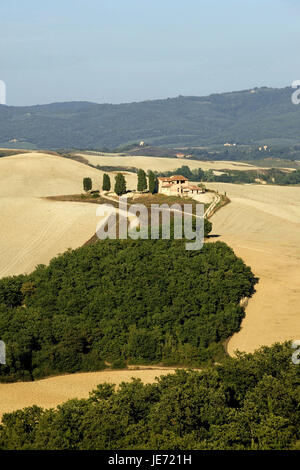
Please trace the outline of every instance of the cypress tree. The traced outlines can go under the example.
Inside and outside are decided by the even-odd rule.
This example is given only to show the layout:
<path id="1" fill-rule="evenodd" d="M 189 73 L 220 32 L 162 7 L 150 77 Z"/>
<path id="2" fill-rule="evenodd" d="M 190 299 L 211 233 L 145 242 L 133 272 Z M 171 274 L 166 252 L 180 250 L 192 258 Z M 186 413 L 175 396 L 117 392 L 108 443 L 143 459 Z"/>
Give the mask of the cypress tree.
<path id="1" fill-rule="evenodd" d="M 111 183 L 110 178 L 108 174 L 104 174 L 103 177 L 103 183 L 102 187 L 103 191 L 110 191 L 111 187 Z"/>
<path id="2" fill-rule="evenodd" d="M 120 196 L 126 193 L 126 181 L 124 177 L 121 173 L 118 173 L 115 178 L 115 186 L 114 190 L 117 195 Z"/>
<path id="3" fill-rule="evenodd" d="M 143 190 L 147 189 L 147 183 L 146 174 L 144 170 L 140 169 L 138 171 L 138 181 L 137 190 L 140 191 L 145 191 Z"/>
<path id="4" fill-rule="evenodd" d="M 149 192 L 153 194 L 157 192 L 157 179 L 154 173 L 150 170 L 148 173 L 149 185 Z"/>
<path id="5" fill-rule="evenodd" d="M 92 182 L 91 178 L 87 177 L 85 178 L 83 178 L 83 187 L 85 192 L 86 190 L 86 192 L 91 190 L 92 188 Z"/>

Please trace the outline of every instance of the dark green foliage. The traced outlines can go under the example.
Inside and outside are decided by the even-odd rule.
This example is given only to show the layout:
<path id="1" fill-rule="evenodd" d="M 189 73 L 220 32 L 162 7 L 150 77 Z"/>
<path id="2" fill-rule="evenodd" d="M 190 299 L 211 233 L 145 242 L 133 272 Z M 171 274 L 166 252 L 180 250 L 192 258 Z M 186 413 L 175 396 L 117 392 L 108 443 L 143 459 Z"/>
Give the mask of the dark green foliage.
<path id="1" fill-rule="evenodd" d="M 205 218 L 204 221 L 204 236 L 207 237 L 211 233 L 212 229 L 212 224 L 209 220 Z"/>
<path id="2" fill-rule="evenodd" d="M 20 276 L 16 276 L 4 278 L 1 279 L 0 298 L 0 305 L 3 304 L 10 308 L 19 306 L 22 303 L 23 297 L 22 291 L 21 291 L 23 283 L 26 277 L 21 275 Z"/>
<path id="3" fill-rule="evenodd" d="M 105 173 L 103 176 L 103 183 L 102 187 L 103 191 L 110 191 L 111 187 L 111 183 L 109 175 Z"/>
<path id="4" fill-rule="evenodd" d="M 0 279 L 0 337 L 7 345 L 7 364 L 0 367 L 0 381 L 29 380 L 57 373 L 102 369 L 105 361 L 111 362 L 119 359 L 142 363 L 163 362 L 177 364 L 200 365 L 222 355 L 221 342 L 238 330 L 244 315 L 244 310 L 239 304 L 241 298 L 253 295 L 255 279 L 252 273 L 227 245 L 221 242 L 206 244 L 201 251 L 185 251 L 185 240 L 122 240 L 108 240 L 70 251 L 50 261 L 49 267 L 39 266 L 31 275 Z"/>
<path id="5" fill-rule="evenodd" d="M 149 170 L 148 174 L 149 188 L 149 192 L 153 194 L 157 192 L 157 179 L 153 171 Z"/>
<path id="6" fill-rule="evenodd" d="M 112 362 L 111 367 L 113 369 L 126 369 L 127 367 L 126 362 L 122 359 L 117 359 Z"/>
<path id="7" fill-rule="evenodd" d="M 92 182 L 91 178 L 87 177 L 83 179 L 83 187 L 85 192 L 86 190 L 86 192 L 91 190 L 92 188 Z"/>
<path id="8" fill-rule="evenodd" d="M 180 174 L 194 181 L 201 182 L 213 182 L 232 183 L 243 184 L 256 183 L 258 179 L 269 184 L 286 185 L 296 185 L 300 184 L 300 170 L 291 171 L 291 172 L 285 170 L 273 168 L 268 169 L 246 170 L 230 170 L 224 169 L 221 174 L 215 175 L 214 171 L 210 169 L 204 172 L 201 168 L 191 170 L 188 165 L 185 165 L 172 171 L 157 173 L 158 176 L 170 176 Z"/>
<path id="9" fill-rule="evenodd" d="M 292 89 L 288 87 L 283 89 L 259 88 L 253 93 L 248 90 L 230 93 L 216 94 L 204 97 L 180 97 L 169 99 L 117 105 L 81 102 L 57 103 L 42 106 L 22 107 L 0 106 L 0 143 L 9 145 L 9 136 L 13 136 L 21 142 L 22 148 L 26 145 L 23 141 L 25 136 L 30 148 L 83 149 L 92 149 L 115 148 L 122 145 L 124 149 L 130 147 L 144 134 L 148 144 L 176 147 L 197 147 L 205 145 L 218 144 L 222 145 L 226 142 L 271 144 L 277 142 L 296 144 L 300 142 L 299 132 L 300 124 L 299 108 L 291 103 Z"/>
<path id="10" fill-rule="evenodd" d="M 246 161 L 250 163 L 256 162 L 258 163 L 263 162 L 262 167 L 283 167 L 287 166 L 297 168 L 297 163 L 295 163 L 300 157 L 300 146 L 286 143 L 284 144 L 280 144 L 280 139 L 268 139 L 268 146 L 266 150 L 261 146 L 261 143 L 250 143 L 246 145 L 238 145 L 231 147 L 224 147 L 224 145 L 211 145 L 206 147 L 185 149 L 186 155 L 190 156 L 188 158 L 204 161 Z M 289 164 L 285 166 L 284 161 L 289 159 Z M 284 142 L 288 142 L 287 138 Z"/>
<path id="11" fill-rule="evenodd" d="M 126 193 L 126 181 L 123 174 L 122 173 L 118 173 L 115 178 L 115 185 L 114 190 L 117 195 L 120 196 Z"/>
<path id="12" fill-rule="evenodd" d="M 54 410 L 47 411 L 34 407 L 4 415 L 0 435 L 0 449 L 46 449 L 109 450 L 124 449 L 187 450 L 191 449 L 204 450 L 268 450 L 299 449 L 300 439 L 300 397 L 299 392 L 300 368 L 291 363 L 291 344 L 263 348 L 253 354 L 244 354 L 235 359 L 228 359 L 221 365 L 208 368 L 200 372 L 179 370 L 175 374 L 162 377 L 154 384 L 144 385 L 136 379 L 129 383 L 123 383 L 117 390 L 113 385 L 102 384 L 85 400 L 70 400 Z"/>
<path id="13" fill-rule="evenodd" d="M 26 298 L 32 295 L 34 295 L 33 294 L 35 290 L 35 284 L 31 281 L 27 281 L 29 282 L 25 282 L 22 284 L 21 291 L 22 296 L 26 301 Z"/>
<path id="14" fill-rule="evenodd" d="M 139 169 L 138 172 L 138 177 L 137 190 L 139 191 L 143 191 L 147 189 L 147 183 L 146 174 L 144 170 L 143 169 Z"/>
<path id="15" fill-rule="evenodd" d="M 89 166 L 96 168 L 102 171 L 113 172 L 132 172 L 137 174 L 138 170 L 137 168 L 130 166 L 110 165 L 96 165 L 89 163 Z"/>
<path id="16" fill-rule="evenodd" d="M 272 182 L 274 182 L 278 184 L 289 185 L 299 185 L 300 183 L 300 170 L 297 170 L 290 173 L 285 173 L 278 170 L 272 169 L 273 170 L 271 174 L 270 175 L 271 180 L 272 178 Z"/>

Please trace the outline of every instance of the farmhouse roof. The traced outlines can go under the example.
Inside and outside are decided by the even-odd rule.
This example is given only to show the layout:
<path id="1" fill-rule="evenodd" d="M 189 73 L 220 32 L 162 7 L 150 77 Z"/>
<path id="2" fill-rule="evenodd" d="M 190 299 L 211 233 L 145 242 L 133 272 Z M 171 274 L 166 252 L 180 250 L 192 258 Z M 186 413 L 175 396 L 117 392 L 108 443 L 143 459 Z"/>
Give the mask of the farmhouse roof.
<path id="1" fill-rule="evenodd" d="M 202 188 L 198 186 L 194 185 L 187 185 L 186 188 L 194 190 L 201 190 Z"/>
<path id="2" fill-rule="evenodd" d="M 180 181 L 188 181 L 188 178 L 185 177 L 181 175 L 174 175 L 170 177 L 159 177 L 158 179 L 161 181 L 167 182 Z"/>

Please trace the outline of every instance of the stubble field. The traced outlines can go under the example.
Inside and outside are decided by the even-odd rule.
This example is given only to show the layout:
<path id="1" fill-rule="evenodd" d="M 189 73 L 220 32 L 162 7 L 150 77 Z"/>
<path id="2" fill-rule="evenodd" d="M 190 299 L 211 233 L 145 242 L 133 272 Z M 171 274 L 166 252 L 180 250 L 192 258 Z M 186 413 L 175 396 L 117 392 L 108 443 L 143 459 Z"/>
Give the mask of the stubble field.
<path id="1" fill-rule="evenodd" d="M 146 384 L 155 382 L 156 377 L 176 372 L 174 369 L 146 369 L 144 370 L 127 370 L 105 371 L 86 373 L 79 373 L 54 377 L 32 382 L 23 382 L 8 384 L 0 384 L 0 422 L 3 414 L 17 410 L 26 407 L 37 405 L 46 408 L 54 408 L 68 400 L 76 398 L 81 399 L 89 397 L 89 393 L 96 389 L 98 384 L 107 383 L 114 384 L 118 386 L 123 382 L 129 382 L 132 378 L 139 379 Z"/>
<path id="2" fill-rule="evenodd" d="M 263 345 L 269 345 L 291 339 L 296 340 L 300 339 L 300 244 L 300 187 L 289 187 L 250 185 L 240 185 L 211 183 L 206 186 L 227 193 L 232 202 L 215 214 L 212 219 L 215 234 L 220 234 L 220 240 L 227 242 L 242 259 L 251 267 L 253 272 L 260 280 L 256 287 L 257 292 L 249 302 L 246 311 L 246 317 L 242 324 L 242 330 L 232 337 L 228 345 L 228 351 L 231 355 L 236 350 L 251 352 Z"/>
<path id="3" fill-rule="evenodd" d="M 52 201 L 43 198 L 49 196 L 76 194 L 82 193 L 82 178 L 91 177 L 93 181 L 93 187 L 98 190 L 102 182 L 103 172 L 78 162 L 53 155 L 38 153 L 26 153 L 0 159 L 0 222 L 1 226 L 0 239 L 0 277 L 30 272 L 39 264 L 46 264 L 55 256 L 65 251 L 69 248 L 76 248 L 82 245 L 94 235 L 97 223 L 96 206 L 92 204 Z M 131 176 L 131 183 L 135 182 L 135 175 Z M 111 177 L 113 183 L 114 173 Z"/>
<path id="4" fill-rule="evenodd" d="M 207 161 L 202 161 L 190 160 L 182 158 L 169 158 L 157 157 L 137 156 L 103 155 L 105 156 L 85 154 L 78 154 L 86 159 L 91 165 L 108 166 L 114 166 L 133 167 L 142 169 L 146 171 L 149 170 L 161 172 L 174 170 L 184 165 L 189 166 L 191 170 L 198 168 L 205 170 L 211 169 L 216 170 L 226 169 L 245 170 L 253 170 L 257 167 L 244 163 L 225 161 L 215 161 L 211 162 Z"/>
<path id="5" fill-rule="evenodd" d="M 252 185 L 238 185 L 210 183 L 207 187 L 227 193 L 232 202 L 213 216 L 214 233 L 230 245 L 260 279 L 256 294 L 249 302 L 241 331 L 232 337 L 228 345 L 229 354 L 233 354 L 236 349 L 251 352 L 260 346 L 291 339 L 300 339 L 300 246 L 300 188 Z M 37 264 L 46 263 L 54 256 L 70 247 L 75 248 L 81 245 L 94 234 L 97 221 L 94 204 L 52 201 L 42 198 L 49 196 L 80 193 L 82 189 L 82 177 L 92 176 L 96 190 L 100 186 L 103 173 L 78 162 L 40 153 L 27 153 L 0 159 L 0 220 L 1 224 L 0 243 L 0 277 L 32 271 Z M 172 372 L 157 369 L 136 371 L 108 371 L 55 377 L 32 383 L 0 384 L 0 414 L 35 404 L 48 408 L 54 407 L 70 398 L 83 398 L 100 383 L 107 382 L 118 384 L 137 376 L 146 383 L 153 382 L 156 376 Z M 120 161 L 113 160 L 118 165 L 165 171 L 190 162 L 174 159 L 135 157 L 139 161 L 135 161 L 130 157 L 121 157 Z M 100 164 L 111 165 L 106 156 Z M 224 168 L 223 162 L 217 162 L 217 169 Z M 207 170 L 201 161 L 194 163 Z M 130 159 L 125 163 L 124 158 Z"/>

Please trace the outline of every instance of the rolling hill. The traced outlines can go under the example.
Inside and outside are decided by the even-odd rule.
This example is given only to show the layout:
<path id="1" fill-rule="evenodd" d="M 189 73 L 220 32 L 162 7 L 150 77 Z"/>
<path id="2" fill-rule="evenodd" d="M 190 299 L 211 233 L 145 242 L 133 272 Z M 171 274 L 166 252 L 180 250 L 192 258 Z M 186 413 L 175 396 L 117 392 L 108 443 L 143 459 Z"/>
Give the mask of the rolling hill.
<path id="1" fill-rule="evenodd" d="M 53 155 L 34 152 L 12 156 L 0 159 L 0 222 L 1 226 L 0 241 L 0 277 L 29 272 L 33 270 L 38 264 L 47 263 L 56 255 L 65 251 L 69 248 L 76 248 L 82 245 L 94 235 L 97 223 L 96 208 L 95 204 L 83 204 L 79 202 L 67 202 L 44 199 L 48 196 L 75 194 L 82 193 L 82 178 L 88 176 L 92 178 L 94 189 L 99 188 L 102 182 L 103 172 L 72 160 Z M 135 176 L 127 177 L 127 182 L 136 184 Z M 115 174 L 111 174 L 112 181 Z"/>
<path id="2" fill-rule="evenodd" d="M 227 141 L 233 141 L 242 144 L 252 144 L 266 141 L 270 144 L 300 144 L 299 128 L 300 124 L 300 108 L 292 104 L 291 97 L 293 90 L 289 87 L 281 89 L 264 88 L 212 95 L 205 97 L 186 97 L 180 96 L 176 98 L 118 105 L 83 102 L 57 103 L 25 107 L 0 106 L 0 147 L 58 149 L 66 148 L 89 149 L 114 148 L 118 146 L 142 140 L 155 146 L 198 146 L 216 144 L 223 144 Z"/>

